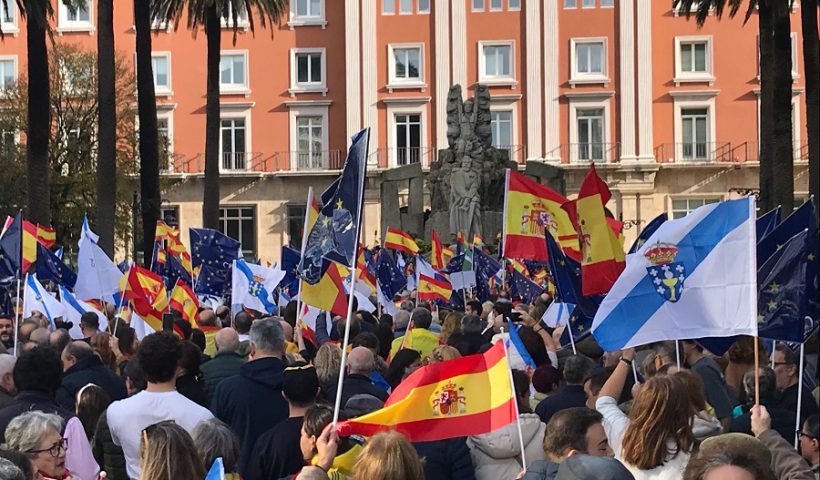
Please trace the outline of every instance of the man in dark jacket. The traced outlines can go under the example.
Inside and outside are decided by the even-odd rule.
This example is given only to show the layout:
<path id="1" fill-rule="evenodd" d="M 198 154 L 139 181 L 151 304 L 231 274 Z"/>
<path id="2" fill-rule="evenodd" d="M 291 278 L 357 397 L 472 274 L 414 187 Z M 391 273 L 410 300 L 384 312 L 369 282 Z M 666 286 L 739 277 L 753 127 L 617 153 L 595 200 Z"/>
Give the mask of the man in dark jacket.
<path id="1" fill-rule="evenodd" d="M 465 437 L 457 437 L 439 441 L 423 442 L 414 442 L 413 446 L 420 457 L 424 459 L 423 467 L 426 480 L 448 480 L 452 479 L 467 480 L 472 480 L 476 479 L 474 468 L 471 459 L 469 447 L 467 446 Z"/>
<path id="2" fill-rule="evenodd" d="M 584 380 L 594 367 L 593 362 L 587 357 L 583 355 L 574 355 L 567 358 L 564 363 L 563 372 L 563 376 L 565 383 L 564 387 L 558 392 L 544 399 L 536 406 L 535 413 L 538 414 L 542 422 L 549 423 L 552 415 L 561 410 L 574 407 L 582 407 L 586 405 L 586 396 L 583 387 Z"/>
<path id="3" fill-rule="evenodd" d="M 257 439 L 263 433 L 288 417 L 288 405 L 282 394 L 284 344 L 284 333 L 278 318 L 264 318 L 254 322 L 249 333 L 249 362 L 242 366 L 238 374 L 223 380 L 216 388 L 211 406 L 212 413 L 231 427 L 240 440 L 240 450 L 239 473 L 244 477 L 248 477 L 247 472 L 252 450 Z"/>
<path id="4" fill-rule="evenodd" d="M 780 342 L 776 348 L 774 354 L 774 371 L 777 383 L 777 388 L 780 393 L 778 407 L 797 413 L 799 382 L 803 380 L 799 378 L 799 354 Z M 818 413 L 818 405 L 812 396 L 810 390 L 805 384 L 800 397 L 801 411 L 801 424 L 811 415 Z"/>
<path id="5" fill-rule="evenodd" d="M 779 406 L 777 397 L 776 380 L 775 372 L 768 366 L 759 368 L 759 390 L 760 404 L 766 407 L 771 418 L 771 429 L 776 431 L 785 439 L 791 443 L 794 439 L 795 413 Z M 729 431 L 753 435 L 751 423 L 751 414 L 750 410 L 751 404 L 743 408 L 745 413 L 731 420 Z M 754 372 L 751 370 L 743 376 L 743 386 L 748 398 L 754 399 Z"/>
<path id="6" fill-rule="evenodd" d="M 230 377 L 239 373 L 241 366 L 246 363 L 245 358 L 238 354 L 237 350 L 239 346 L 239 338 L 237 332 L 232 328 L 223 328 L 216 333 L 215 337 L 215 341 L 217 353 L 212 359 L 201 365 L 200 369 L 203 375 L 209 403 L 213 401 L 213 396 L 217 386 L 223 379 Z"/>
<path id="7" fill-rule="evenodd" d="M 63 364 L 64 372 L 61 385 L 56 394 L 57 403 L 62 407 L 70 411 L 75 411 L 76 393 L 87 384 L 92 383 L 101 387 L 109 395 L 111 402 L 124 399 L 127 395 L 124 381 L 112 371 L 104 366 L 101 360 L 94 352 L 89 345 L 83 341 L 76 341 L 68 344 L 63 351 L 61 358 Z"/>
<path id="8" fill-rule="evenodd" d="M 13 400 L 16 390 L 13 378 L 13 371 L 17 358 L 7 353 L 0 354 L 0 407 Z"/>
<path id="9" fill-rule="evenodd" d="M 370 377 L 375 365 L 374 355 L 368 348 L 361 346 L 351 350 L 348 356 L 347 363 L 347 373 L 343 381 L 341 399 L 340 405 L 344 408 L 348 400 L 355 395 L 365 394 L 378 398 L 381 402 L 385 402 L 389 396 L 385 390 L 373 385 Z"/>

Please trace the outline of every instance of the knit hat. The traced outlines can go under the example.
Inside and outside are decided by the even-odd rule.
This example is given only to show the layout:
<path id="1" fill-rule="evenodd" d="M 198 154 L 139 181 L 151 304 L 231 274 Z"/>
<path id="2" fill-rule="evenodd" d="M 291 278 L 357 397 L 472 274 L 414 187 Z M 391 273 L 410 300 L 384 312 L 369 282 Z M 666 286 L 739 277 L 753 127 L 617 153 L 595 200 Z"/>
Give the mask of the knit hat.
<path id="1" fill-rule="evenodd" d="M 586 455 L 574 455 L 562 461 L 555 478 L 557 480 L 635 480 L 634 477 L 621 462 L 611 457 L 602 457 Z"/>

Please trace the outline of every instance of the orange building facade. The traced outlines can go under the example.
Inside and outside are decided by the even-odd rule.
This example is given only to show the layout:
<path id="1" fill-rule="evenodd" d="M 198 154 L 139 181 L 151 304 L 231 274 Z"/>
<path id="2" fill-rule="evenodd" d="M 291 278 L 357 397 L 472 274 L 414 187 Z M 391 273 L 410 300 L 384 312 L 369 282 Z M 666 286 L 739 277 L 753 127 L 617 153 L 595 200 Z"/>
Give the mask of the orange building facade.
<path id="1" fill-rule="evenodd" d="M 460 84 L 468 97 L 477 82 L 490 86 L 493 141 L 525 170 L 536 176 L 543 165 L 559 167 L 567 195 L 575 193 L 588 163 L 595 162 L 615 193 L 608 208 L 628 223 L 628 239 L 660 211 L 679 216 L 704 203 L 734 197 L 757 187 L 759 100 L 757 20 L 709 18 L 702 28 L 675 11 L 668 0 L 290 0 L 290 13 L 276 26 L 249 31 L 244 21 L 236 35 L 226 26 L 222 38 L 220 159 L 222 174 L 223 229 L 241 240 L 247 256 L 278 260 L 279 245 L 298 238 L 308 185 L 320 191 L 339 173 L 349 137 L 364 126 L 372 128 L 363 238 L 372 245 L 389 220 L 380 218 L 380 183 L 391 168 L 419 162 L 424 172 L 446 147 L 446 96 L 451 85 Z M 169 160 L 164 174 L 175 182 L 163 194 L 163 209 L 184 228 L 200 225 L 204 155 L 206 52 L 204 31 L 193 37 L 182 20 L 178 31 L 158 25 L 153 37 L 154 71 L 160 127 L 168 141 Z M 794 89 L 793 116 L 796 196 L 806 197 L 808 176 L 799 10 L 792 14 Z M 0 44 L 0 78 L 5 86 L 25 70 L 25 25 L 12 4 L 2 17 L 5 38 Z M 95 4 L 84 10 L 72 10 L 57 1 L 54 39 L 95 50 Z M 117 52 L 134 61 L 133 12 L 115 1 L 114 31 Z M 406 203 L 408 190 L 400 190 L 401 201 Z"/>

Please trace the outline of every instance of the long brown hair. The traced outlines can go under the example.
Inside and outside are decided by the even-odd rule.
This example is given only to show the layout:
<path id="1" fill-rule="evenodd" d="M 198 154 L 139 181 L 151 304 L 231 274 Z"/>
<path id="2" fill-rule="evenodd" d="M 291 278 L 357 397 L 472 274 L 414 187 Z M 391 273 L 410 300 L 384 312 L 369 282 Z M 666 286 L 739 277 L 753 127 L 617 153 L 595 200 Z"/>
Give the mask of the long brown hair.
<path id="1" fill-rule="evenodd" d="M 172 421 L 165 421 L 152 425 L 143 430 L 140 448 L 140 458 L 141 478 L 156 480 L 200 480 L 204 478 L 206 473 L 191 437 L 183 428 Z"/>
<path id="2" fill-rule="evenodd" d="M 424 479 L 424 474 L 422 462 L 414 448 L 403 435 L 394 431 L 376 434 L 369 440 L 359 456 L 354 467 L 352 480 L 413 480 Z"/>
<path id="3" fill-rule="evenodd" d="M 696 414 L 706 409 L 707 407 L 703 382 L 699 376 L 690 370 L 684 369 L 673 374 L 673 376 L 681 380 L 686 388 L 686 391 L 690 401 L 690 403 Z"/>
<path id="4" fill-rule="evenodd" d="M 636 395 L 629 415 L 630 421 L 622 440 L 622 457 L 625 462 L 642 470 L 649 470 L 664 464 L 669 457 L 673 457 L 681 452 L 690 452 L 694 446 L 695 440 L 690 424 L 694 412 L 685 384 L 678 376 L 656 376 L 649 379 Z M 671 439 L 675 444 L 674 450 L 670 451 L 666 442 Z"/>
<path id="5" fill-rule="evenodd" d="M 444 317 L 439 338 L 440 338 L 440 343 L 445 344 L 451 335 L 455 333 L 461 333 L 461 320 L 464 315 L 459 312 L 450 312 Z"/>

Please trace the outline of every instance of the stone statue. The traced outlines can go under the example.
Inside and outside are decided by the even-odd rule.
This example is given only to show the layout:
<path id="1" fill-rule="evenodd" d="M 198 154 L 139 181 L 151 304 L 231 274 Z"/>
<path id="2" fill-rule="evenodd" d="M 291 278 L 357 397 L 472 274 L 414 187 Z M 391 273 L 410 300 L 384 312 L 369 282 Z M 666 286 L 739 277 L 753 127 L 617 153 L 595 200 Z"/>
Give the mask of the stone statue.
<path id="1" fill-rule="evenodd" d="M 472 168 L 473 160 L 468 156 L 463 156 L 461 160 L 461 166 L 453 170 L 450 179 L 450 232 L 463 232 L 466 239 L 472 239 L 475 233 L 482 233 L 480 210 L 480 198 L 478 194 L 480 183 L 479 173 Z"/>

